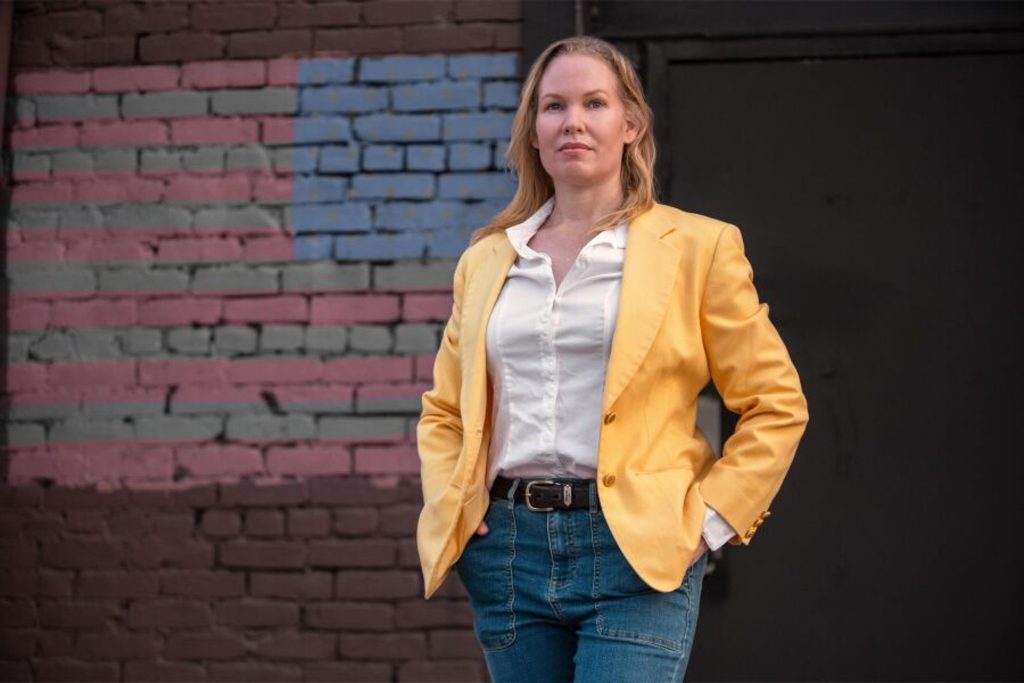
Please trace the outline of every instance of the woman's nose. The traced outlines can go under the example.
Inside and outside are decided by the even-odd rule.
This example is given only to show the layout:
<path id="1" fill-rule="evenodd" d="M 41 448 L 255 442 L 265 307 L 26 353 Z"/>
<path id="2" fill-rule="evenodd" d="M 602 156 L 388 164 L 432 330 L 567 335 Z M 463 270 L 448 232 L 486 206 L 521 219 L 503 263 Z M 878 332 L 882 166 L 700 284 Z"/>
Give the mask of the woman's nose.
<path id="1" fill-rule="evenodd" d="M 565 113 L 565 118 L 563 124 L 564 130 L 567 132 L 572 132 L 581 130 L 582 126 L 582 116 L 580 112 L 576 107 L 571 106 L 566 108 Z"/>

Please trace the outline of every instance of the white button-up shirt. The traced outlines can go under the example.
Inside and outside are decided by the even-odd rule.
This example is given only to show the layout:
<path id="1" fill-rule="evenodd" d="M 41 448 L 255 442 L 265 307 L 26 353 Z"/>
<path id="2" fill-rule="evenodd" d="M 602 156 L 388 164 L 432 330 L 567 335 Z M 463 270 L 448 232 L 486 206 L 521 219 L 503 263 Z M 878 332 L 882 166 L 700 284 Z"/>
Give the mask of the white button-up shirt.
<path id="1" fill-rule="evenodd" d="M 626 222 L 598 233 L 584 246 L 557 288 L 549 255 L 533 250 L 527 243 L 554 209 L 554 196 L 527 220 L 505 231 L 517 255 L 490 316 L 486 332 L 487 368 L 494 391 L 491 419 L 493 433 L 490 443 L 487 485 L 489 489 L 498 474 L 507 477 L 562 477 L 595 478 L 605 376 L 616 322 L 628 228 Z M 737 532 L 710 507 L 706 506 L 703 536 L 710 549 L 717 549 Z"/>

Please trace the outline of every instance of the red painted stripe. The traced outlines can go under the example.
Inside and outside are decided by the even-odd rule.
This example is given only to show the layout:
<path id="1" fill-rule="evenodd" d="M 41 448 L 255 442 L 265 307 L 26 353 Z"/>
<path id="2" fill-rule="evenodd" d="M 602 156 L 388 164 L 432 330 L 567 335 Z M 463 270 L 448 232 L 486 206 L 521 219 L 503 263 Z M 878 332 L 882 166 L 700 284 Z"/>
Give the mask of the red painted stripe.
<path id="1" fill-rule="evenodd" d="M 120 119 L 92 120 L 75 123 L 64 122 L 31 127 L 16 127 L 10 132 L 11 147 L 18 150 L 38 148 L 45 149 L 116 146 L 120 147 L 243 143 L 286 144 L 294 141 L 294 117 L 259 116 L 199 117 L 178 118 L 167 121 L 160 119 L 134 119 L 129 121 Z"/>
<path id="2" fill-rule="evenodd" d="M 292 57 L 268 60 L 228 60 L 185 63 L 182 67 L 171 65 L 108 67 L 76 71 L 49 69 L 34 71 L 22 71 L 15 75 L 13 85 L 15 95 L 83 94 L 91 91 L 104 93 L 113 92 L 164 91 L 180 89 L 237 88 L 260 87 L 266 85 L 276 87 L 297 85 L 300 60 Z"/>
<path id="3" fill-rule="evenodd" d="M 420 385 L 413 383 L 413 356 L 382 356 L 363 358 L 323 359 L 312 358 L 194 359 L 150 359 L 32 362 L 9 363 L 4 367 L 6 391 L 13 397 L 21 394 L 54 396 L 53 402 L 63 402 L 67 396 L 59 392 L 73 391 L 83 398 L 113 397 L 119 401 L 129 397 L 134 402 L 150 394 L 124 394 L 125 387 L 142 392 L 147 387 L 230 385 L 261 385 L 272 391 L 281 388 L 283 397 L 293 400 L 321 400 L 317 392 L 335 384 L 348 386 L 371 383 L 401 382 L 407 395 L 415 395 Z M 321 389 L 294 388 L 320 382 Z"/>
<path id="4" fill-rule="evenodd" d="M 291 202 L 294 190 L 294 182 L 291 174 L 278 175 L 262 169 L 203 173 L 183 172 L 173 174 L 149 175 L 130 172 L 107 174 L 102 177 L 79 174 L 16 184 L 11 191 L 11 202 L 13 206 L 56 205 L 72 202 L 90 202 L 113 203 L 200 202 L 204 203 L 264 201 Z"/>
<path id="5" fill-rule="evenodd" d="M 402 436 L 396 435 L 391 444 L 363 445 L 368 439 L 322 439 L 312 443 L 287 444 L 271 441 L 247 442 L 243 444 L 221 444 L 178 442 L 146 443 L 142 441 L 100 441 L 52 444 L 42 447 L 17 447 L 4 449 L 9 455 L 8 481 L 13 484 L 24 484 L 40 479 L 48 479 L 62 485 L 83 485 L 114 481 L 143 486 L 149 483 L 164 486 L 173 479 L 176 468 L 184 469 L 192 480 L 230 480 L 242 477 L 256 477 L 260 480 L 270 477 L 357 474 L 418 474 L 421 468 L 415 445 L 402 441 Z"/>

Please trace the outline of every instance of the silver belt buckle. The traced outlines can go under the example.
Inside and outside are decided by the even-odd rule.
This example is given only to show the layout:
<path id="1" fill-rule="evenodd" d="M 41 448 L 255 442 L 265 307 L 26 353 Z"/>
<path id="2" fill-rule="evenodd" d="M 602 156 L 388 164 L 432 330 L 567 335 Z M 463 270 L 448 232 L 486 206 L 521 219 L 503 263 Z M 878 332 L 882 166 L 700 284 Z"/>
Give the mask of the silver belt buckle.
<path id="1" fill-rule="evenodd" d="M 528 508 L 532 511 L 551 511 L 555 509 L 553 506 L 547 507 L 537 507 L 532 504 L 530 499 L 531 487 L 535 484 L 556 484 L 556 482 L 549 480 L 534 480 L 527 483 L 525 490 L 525 500 Z M 566 508 L 572 503 L 572 484 L 562 484 L 562 498 Z"/>

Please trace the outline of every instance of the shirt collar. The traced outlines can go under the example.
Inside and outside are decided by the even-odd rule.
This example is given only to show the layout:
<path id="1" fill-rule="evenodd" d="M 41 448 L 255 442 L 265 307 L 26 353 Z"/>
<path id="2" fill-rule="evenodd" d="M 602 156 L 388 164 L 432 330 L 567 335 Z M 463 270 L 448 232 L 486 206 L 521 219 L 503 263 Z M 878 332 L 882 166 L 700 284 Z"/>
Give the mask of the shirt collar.
<path id="1" fill-rule="evenodd" d="M 518 254 L 526 258 L 537 257 L 537 252 L 530 248 L 527 244 L 553 210 L 556 198 L 552 196 L 532 215 L 523 222 L 506 228 L 506 233 L 511 244 Z M 626 249 L 627 231 L 627 222 L 623 221 L 612 228 L 604 230 L 592 237 L 586 246 L 605 243 L 620 249 Z"/>

